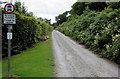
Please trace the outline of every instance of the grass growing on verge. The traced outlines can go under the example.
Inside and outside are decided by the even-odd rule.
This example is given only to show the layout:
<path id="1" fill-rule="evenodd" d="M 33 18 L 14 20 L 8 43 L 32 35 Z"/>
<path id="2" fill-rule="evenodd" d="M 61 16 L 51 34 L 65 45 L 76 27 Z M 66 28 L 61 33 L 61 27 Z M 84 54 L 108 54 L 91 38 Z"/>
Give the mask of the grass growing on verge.
<path id="1" fill-rule="evenodd" d="M 54 64 L 52 50 L 52 39 L 50 38 L 49 37 L 48 41 L 38 43 L 36 46 L 27 50 L 22 53 L 11 57 L 11 61 L 12 65 L 11 63 L 12 72 L 11 70 L 12 74 L 10 75 L 16 75 L 22 77 L 52 77 L 54 76 L 53 71 L 54 73 Z M 3 77 L 5 77 L 7 76 L 7 59 L 3 59 L 2 65 L 3 73 L 2 71 Z"/>
<path id="2" fill-rule="evenodd" d="M 0 57 L 0 79 L 2 78 L 2 61 Z"/>

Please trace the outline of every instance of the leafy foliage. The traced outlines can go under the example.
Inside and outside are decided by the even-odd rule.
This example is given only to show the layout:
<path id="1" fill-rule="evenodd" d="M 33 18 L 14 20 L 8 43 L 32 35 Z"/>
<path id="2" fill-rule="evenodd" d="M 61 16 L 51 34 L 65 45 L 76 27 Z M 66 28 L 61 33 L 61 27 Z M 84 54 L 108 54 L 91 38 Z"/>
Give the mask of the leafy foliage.
<path id="1" fill-rule="evenodd" d="M 104 8 L 108 6 L 105 2 L 89 2 L 87 6 L 91 9 L 90 10 L 100 11 L 104 10 Z"/>
<path id="2" fill-rule="evenodd" d="M 27 8 L 24 4 L 23 2 L 23 5 L 20 1 L 16 1 L 14 5 L 15 5 L 15 11 L 20 12 L 18 13 L 24 14 L 28 16 L 33 16 L 33 12 L 29 12 L 28 13 Z"/>
<path id="3" fill-rule="evenodd" d="M 82 14 L 85 9 L 86 6 L 84 2 L 78 2 L 74 3 L 72 7 L 71 14 L 75 14 L 79 15 Z"/>
<path id="4" fill-rule="evenodd" d="M 55 17 L 55 19 L 57 23 L 56 22 L 57 26 L 63 23 L 64 22 L 66 22 L 68 18 L 67 16 L 69 12 L 70 11 L 67 11 Z M 53 23 L 53 25 L 54 25 L 54 24 Z"/>
<path id="5" fill-rule="evenodd" d="M 109 7 L 115 9 L 116 9 L 120 8 L 120 1 L 118 2 L 114 2 L 108 3 Z"/>
<path id="6" fill-rule="evenodd" d="M 40 20 L 36 19 L 32 16 L 27 15 L 27 13 L 25 14 L 26 13 L 21 13 L 19 10 L 19 8 L 18 8 L 18 12 L 17 10 L 14 14 L 16 15 L 16 23 L 17 24 L 13 25 L 12 33 L 13 32 L 12 47 L 12 55 L 20 53 L 24 50 L 26 50 L 26 49 L 31 47 L 35 45 L 33 44 L 35 44 L 43 40 L 44 36 L 44 33 L 48 34 L 53 29 L 52 26 L 51 26 L 45 22 L 44 22 Z M 3 56 L 7 56 L 7 39 L 6 35 L 8 30 L 7 29 L 7 25 L 3 25 L 2 28 L 2 42 Z M 21 5 L 20 3 L 19 5 Z"/>
<path id="7" fill-rule="evenodd" d="M 100 12 L 92 11 L 87 8 L 86 9 L 83 13 L 83 14 L 79 16 L 80 15 L 71 15 L 66 22 L 63 23 L 56 29 L 68 36 L 80 43 L 85 45 L 87 47 L 94 51 L 94 52 L 98 54 L 102 57 L 105 57 L 120 64 L 120 8 L 118 9 L 114 9 L 108 8 Z"/>

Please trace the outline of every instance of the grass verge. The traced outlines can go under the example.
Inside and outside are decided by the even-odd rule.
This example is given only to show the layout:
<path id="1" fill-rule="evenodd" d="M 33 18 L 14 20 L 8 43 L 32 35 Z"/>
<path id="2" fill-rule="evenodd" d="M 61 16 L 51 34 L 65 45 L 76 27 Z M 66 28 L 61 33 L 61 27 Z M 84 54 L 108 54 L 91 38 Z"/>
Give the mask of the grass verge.
<path id="1" fill-rule="evenodd" d="M 22 53 L 11 57 L 11 75 L 16 75 L 22 77 L 54 77 L 54 64 L 53 57 L 54 59 L 52 52 L 52 39 L 50 35 L 50 39 L 49 37 L 48 41 L 38 43 L 37 45 L 36 43 L 36 46 L 27 50 Z M 7 75 L 7 63 L 8 63 L 7 59 L 3 59 L 2 62 L 2 68 L 3 72 L 2 73 L 3 77 L 6 77 Z"/>

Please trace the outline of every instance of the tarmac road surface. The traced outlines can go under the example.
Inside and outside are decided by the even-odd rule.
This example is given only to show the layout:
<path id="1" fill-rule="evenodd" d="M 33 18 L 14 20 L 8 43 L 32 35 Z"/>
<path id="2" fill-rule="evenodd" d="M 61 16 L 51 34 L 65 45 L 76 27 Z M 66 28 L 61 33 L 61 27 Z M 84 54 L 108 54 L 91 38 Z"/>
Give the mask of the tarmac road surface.
<path id="1" fill-rule="evenodd" d="M 118 65 L 111 62 L 96 55 L 92 52 L 85 48 L 84 47 L 84 46 L 78 44 L 72 40 L 68 37 L 58 31 L 54 30 L 52 33 L 53 47 L 55 60 L 56 68 L 56 76 L 59 77 L 118 77 Z"/>

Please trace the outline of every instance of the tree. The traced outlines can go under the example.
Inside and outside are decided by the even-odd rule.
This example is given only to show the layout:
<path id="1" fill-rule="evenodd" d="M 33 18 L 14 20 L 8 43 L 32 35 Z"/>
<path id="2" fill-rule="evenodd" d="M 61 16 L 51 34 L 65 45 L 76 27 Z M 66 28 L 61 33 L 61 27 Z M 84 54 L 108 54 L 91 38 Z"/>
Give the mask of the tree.
<path id="1" fill-rule="evenodd" d="M 15 7 L 16 11 L 20 12 L 21 13 L 22 12 L 21 3 L 21 2 L 16 1 L 15 3 Z"/>
<path id="2" fill-rule="evenodd" d="M 38 17 L 37 19 L 43 21 L 43 18 L 42 17 Z"/>
<path id="3" fill-rule="evenodd" d="M 24 4 L 23 2 L 23 5 L 21 7 L 22 13 L 25 14 L 27 13 L 27 9 Z M 31 12 L 30 11 L 30 13 L 31 13 Z M 32 12 L 32 14 L 33 14 L 33 13 Z"/>
<path id="4" fill-rule="evenodd" d="M 118 2 L 112 2 L 108 3 L 109 7 L 115 9 L 116 9 L 120 8 L 120 1 Z"/>
<path id="5" fill-rule="evenodd" d="M 74 15 L 74 14 L 81 15 L 85 9 L 86 5 L 85 6 L 85 2 L 77 2 L 73 4 L 72 9 L 70 13 Z"/>
<path id="6" fill-rule="evenodd" d="M 64 13 L 59 15 L 56 17 L 55 18 L 55 19 L 57 23 L 57 25 L 63 24 L 62 23 L 67 21 L 68 17 L 67 14 L 68 16 L 69 11 L 67 11 L 65 12 Z"/>
<path id="7" fill-rule="evenodd" d="M 22 6 L 21 2 L 17 1 L 15 3 L 15 7 L 16 11 L 20 13 L 27 14 L 27 9 L 24 5 L 24 2 Z"/>
<path id="8" fill-rule="evenodd" d="M 107 2 L 90 2 L 86 4 L 88 5 L 86 6 L 88 6 L 90 10 L 100 11 L 104 10 L 104 8 L 108 6 L 106 3 Z"/>
<path id="9" fill-rule="evenodd" d="M 45 22 L 51 25 L 51 19 L 48 19 L 44 18 L 44 19 L 41 17 L 37 18 L 37 19 Z"/>
<path id="10" fill-rule="evenodd" d="M 79 15 L 83 14 L 83 12 L 87 6 L 90 10 L 99 11 L 105 10 L 103 9 L 108 6 L 106 3 L 107 2 L 77 2 L 73 4 L 72 8 L 70 13 L 73 15 L 75 15 L 75 14 Z"/>
<path id="11" fill-rule="evenodd" d="M 44 18 L 43 21 L 51 25 L 51 19 L 48 19 Z"/>
<path id="12" fill-rule="evenodd" d="M 30 13 L 26 13 L 27 16 L 34 16 L 33 12 L 28 12 Z"/>
<path id="13" fill-rule="evenodd" d="M 52 26 L 55 28 L 53 29 L 57 28 L 57 23 L 53 23 Z"/>

